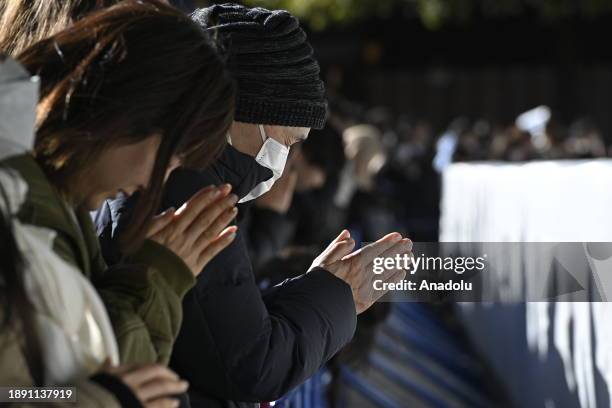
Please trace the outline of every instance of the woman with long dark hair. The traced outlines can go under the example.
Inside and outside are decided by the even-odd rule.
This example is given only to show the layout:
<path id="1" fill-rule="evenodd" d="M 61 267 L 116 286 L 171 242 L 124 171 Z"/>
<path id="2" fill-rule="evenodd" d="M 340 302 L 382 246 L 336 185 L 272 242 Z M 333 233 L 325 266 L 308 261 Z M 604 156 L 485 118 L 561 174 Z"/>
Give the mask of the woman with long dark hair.
<path id="1" fill-rule="evenodd" d="M 54 230 L 53 251 L 62 259 L 94 282 L 104 301 L 118 342 L 120 362 L 139 363 L 167 362 L 181 319 L 181 298 L 194 283 L 193 268 L 168 248 L 143 238 L 151 233 L 151 219 L 158 204 L 164 179 L 173 157 L 185 164 L 207 165 L 224 146 L 226 132 L 232 119 L 234 87 L 204 32 L 178 11 L 161 3 L 127 1 L 89 16 L 60 32 L 29 47 L 17 58 L 31 73 L 40 76 L 40 101 L 37 108 L 35 141 L 32 151 L 1 160 L 0 165 L 25 180 L 28 192 L 17 215 L 20 223 Z M 228 187 L 204 189 L 187 207 L 182 210 L 179 226 L 188 232 L 189 247 L 196 257 L 197 270 L 234 239 L 235 227 L 226 227 L 235 214 Z M 102 259 L 88 211 L 95 209 L 106 199 L 121 193 L 129 195 L 138 191 L 137 209 L 126 233 L 124 246 L 133 264 L 109 271 Z"/>
<path id="2" fill-rule="evenodd" d="M 76 268 L 59 257 L 52 248 L 56 233 L 49 229 L 21 223 L 16 216 L 26 198 L 28 187 L 24 180 L 15 172 L 2 167 L 0 171 L 0 287 L 0 383 L 5 386 L 23 386 L 51 384 L 68 384 L 77 388 L 79 406 L 114 407 L 120 405 L 130 407 L 143 405 L 161 407 L 177 406 L 177 401 L 167 396 L 184 391 L 188 385 L 164 366 L 155 364 L 123 366 L 114 366 L 119 361 L 116 340 L 106 311 L 97 293 L 86 277 Z M 33 145 L 35 112 L 38 99 L 38 78 L 32 77 L 15 61 L 4 58 L 0 53 L 0 159 L 25 153 Z M 107 361 L 104 370 L 100 370 L 100 361 Z"/>

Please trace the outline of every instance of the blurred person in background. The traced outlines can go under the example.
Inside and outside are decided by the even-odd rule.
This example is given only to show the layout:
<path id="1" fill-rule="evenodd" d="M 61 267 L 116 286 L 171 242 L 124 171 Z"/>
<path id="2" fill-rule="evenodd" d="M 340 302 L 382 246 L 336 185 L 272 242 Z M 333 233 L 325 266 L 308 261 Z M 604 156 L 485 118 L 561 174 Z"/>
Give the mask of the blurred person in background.
<path id="1" fill-rule="evenodd" d="M 375 177 L 385 164 L 387 159 L 385 151 L 381 141 L 382 135 L 377 128 L 371 125 L 362 124 L 350 127 L 345 130 L 343 134 L 345 153 L 347 160 L 347 164 L 343 172 L 343 185 L 341 185 L 338 200 L 343 203 L 349 201 L 357 190 L 366 191 L 373 190 Z"/>
<path id="2" fill-rule="evenodd" d="M 488 159 L 489 147 L 489 125 L 484 121 L 478 121 L 473 123 L 470 127 L 458 133 L 457 144 L 453 157 L 454 161 L 459 161 L 463 162 L 472 161 L 483 161 Z M 505 150 L 508 147 L 504 146 Z"/>
<path id="3" fill-rule="evenodd" d="M 539 158 L 549 160 L 564 159 L 569 157 L 565 148 L 566 141 L 568 137 L 568 130 L 566 126 L 558 117 L 554 115 L 546 122 L 545 131 L 546 143 L 541 146 L 536 146 Z"/>
<path id="4" fill-rule="evenodd" d="M 397 146 L 389 150 L 389 159 L 377 178 L 378 191 L 390 200 L 390 205 L 396 215 L 398 225 L 415 240 L 426 242 L 436 242 L 438 238 L 438 230 L 439 204 L 441 185 L 441 178 L 434 165 L 436 155 L 434 133 L 430 122 L 422 119 L 410 121 L 406 118 L 400 117 L 397 124 L 398 142 Z"/>
<path id="5" fill-rule="evenodd" d="M 398 225 L 394 212 L 385 196 L 379 194 L 377 178 L 387 161 L 387 153 L 382 143 L 382 134 L 377 128 L 371 125 L 361 124 L 347 128 L 343 133 L 344 151 L 347 160 L 341 174 L 337 193 L 334 200 L 336 205 L 346 210 L 346 221 L 354 236 L 361 241 L 369 242 L 382 231 L 386 231 L 396 229 Z"/>
<path id="6" fill-rule="evenodd" d="M 459 134 L 463 132 L 468 125 L 469 127 L 469 122 L 467 118 L 460 117 L 453 120 L 446 129 L 440 136 L 436 142 L 435 151 L 435 156 L 433 162 L 433 166 L 438 173 L 442 173 L 453 161 L 454 154 L 457 148 L 457 145 Z"/>
<path id="7" fill-rule="evenodd" d="M 565 149 L 570 157 L 580 159 L 600 158 L 606 156 L 606 150 L 602 135 L 600 131 L 593 121 L 587 118 L 582 118 L 573 122 L 568 131 L 568 137 L 565 143 Z"/>
<path id="8" fill-rule="evenodd" d="M 510 126 L 503 129 L 497 130 L 494 134 L 492 140 L 489 157 L 494 160 L 499 160 L 513 162 L 522 162 L 536 159 L 538 154 L 534 146 L 531 134 L 514 126 Z"/>
<path id="9" fill-rule="evenodd" d="M 274 401 L 311 376 L 352 338 L 357 314 L 369 308 L 378 296 L 369 292 L 374 275 L 367 266 L 374 257 L 382 253 L 397 254 L 410 252 L 411 242 L 397 234 L 390 234 L 372 245 L 353 253 L 355 244 L 347 230 L 342 232 L 302 275 L 262 294 L 256 283 L 244 236 L 240 230 L 234 242 L 214 259 L 199 276 L 196 287 L 188 293 L 183 303 L 185 316 L 170 365 L 191 382 L 190 400 L 194 406 L 252 406 L 261 401 Z M 245 213 L 249 202 L 266 194 L 283 175 L 290 147 L 308 136 L 310 129 L 324 127 L 326 112 L 323 83 L 319 80 L 319 66 L 312 56 L 313 52 L 297 19 L 287 12 L 225 4 L 198 10 L 191 17 L 208 30 L 222 44 L 226 43 L 227 67 L 238 83 L 235 119 L 228 133 L 229 145 L 213 166 L 198 171 L 181 168 L 174 171 L 168 179 L 161 209 L 178 208 L 197 191 L 211 184 L 230 183 L 233 187 L 233 199 Z M 393 270 L 382 276 L 382 280 L 395 281 L 403 278 L 403 271 Z M 360 290 L 367 292 L 365 297 L 358 296 Z M 111 223 L 117 221 L 111 210 Z"/>

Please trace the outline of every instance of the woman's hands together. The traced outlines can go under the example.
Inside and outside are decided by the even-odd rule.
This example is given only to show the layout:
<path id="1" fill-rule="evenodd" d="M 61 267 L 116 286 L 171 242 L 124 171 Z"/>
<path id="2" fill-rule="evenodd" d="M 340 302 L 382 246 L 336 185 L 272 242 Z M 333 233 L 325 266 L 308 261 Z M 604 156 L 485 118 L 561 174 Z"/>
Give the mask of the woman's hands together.
<path id="1" fill-rule="evenodd" d="M 170 209 L 154 218 L 148 231 L 147 238 L 167 247 L 184 260 L 196 277 L 212 258 L 229 245 L 235 238 L 237 227 L 227 225 L 237 216 L 238 210 L 235 206 L 238 200 L 237 195 L 231 194 L 231 185 L 225 184 L 218 187 L 210 186 L 201 190 L 182 206 L 178 210 Z"/>

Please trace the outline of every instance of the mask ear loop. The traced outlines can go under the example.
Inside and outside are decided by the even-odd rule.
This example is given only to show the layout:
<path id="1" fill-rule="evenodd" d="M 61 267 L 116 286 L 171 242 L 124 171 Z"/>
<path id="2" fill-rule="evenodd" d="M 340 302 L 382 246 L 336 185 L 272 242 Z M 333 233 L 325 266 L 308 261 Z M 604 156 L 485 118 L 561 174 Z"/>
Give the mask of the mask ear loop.
<path id="1" fill-rule="evenodd" d="M 260 133 L 262 140 L 262 142 L 265 142 L 268 137 L 267 136 L 264 129 L 263 125 L 260 124 L 258 125 Z"/>

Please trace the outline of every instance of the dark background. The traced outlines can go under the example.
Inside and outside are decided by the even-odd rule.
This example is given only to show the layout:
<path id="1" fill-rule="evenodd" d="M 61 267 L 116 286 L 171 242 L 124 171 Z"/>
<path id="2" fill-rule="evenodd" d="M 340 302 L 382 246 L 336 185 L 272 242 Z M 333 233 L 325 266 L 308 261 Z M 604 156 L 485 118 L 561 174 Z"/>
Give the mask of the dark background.
<path id="1" fill-rule="evenodd" d="M 464 115 L 473 120 L 484 119 L 503 125 L 511 123 L 519 113 L 542 104 L 550 106 L 557 120 L 567 123 L 585 117 L 593 120 L 601 129 L 607 144 L 612 143 L 612 120 L 607 109 L 612 104 L 612 48 L 607 42 L 612 36 L 612 13 L 605 2 L 590 2 L 593 10 L 587 15 L 583 9 L 588 2 L 572 1 L 529 2 L 516 0 L 514 11 L 493 16 L 478 11 L 478 1 L 466 2 L 471 11 L 461 17 L 441 19 L 433 28 L 414 8 L 405 5 L 392 7 L 384 13 L 369 13 L 366 5 L 359 16 L 342 21 L 328 21 L 323 28 L 311 29 L 311 19 L 302 17 L 302 23 L 308 31 L 329 88 L 349 99 L 367 106 L 386 106 L 396 115 L 404 115 L 413 120 L 425 119 L 431 123 L 436 131 L 442 131 L 454 117 Z M 248 5 L 272 6 L 270 0 L 247 0 Z M 567 6 L 549 14 L 543 14 L 555 4 Z M 458 2 L 449 1 L 457 14 L 463 12 Z"/>
<path id="2" fill-rule="evenodd" d="M 588 116 L 599 125 L 608 143 L 612 142 L 612 117 L 607 113 L 612 103 L 612 48 L 606 44 L 612 33 L 612 18 L 608 16 L 589 21 L 576 19 L 546 24 L 535 17 L 525 16 L 520 18 L 498 19 L 478 19 L 468 26 L 453 24 L 436 31 L 427 30 L 417 19 L 372 20 L 349 27 L 311 33 L 312 42 L 326 73 L 332 67 L 344 73 L 339 89 L 346 97 L 372 105 L 385 105 L 398 114 L 404 113 L 415 119 L 428 119 L 440 131 L 456 116 L 465 115 L 472 119 L 484 118 L 494 122 L 511 123 L 519 113 L 541 104 L 549 105 L 560 120 L 568 122 L 578 117 Z"/>

